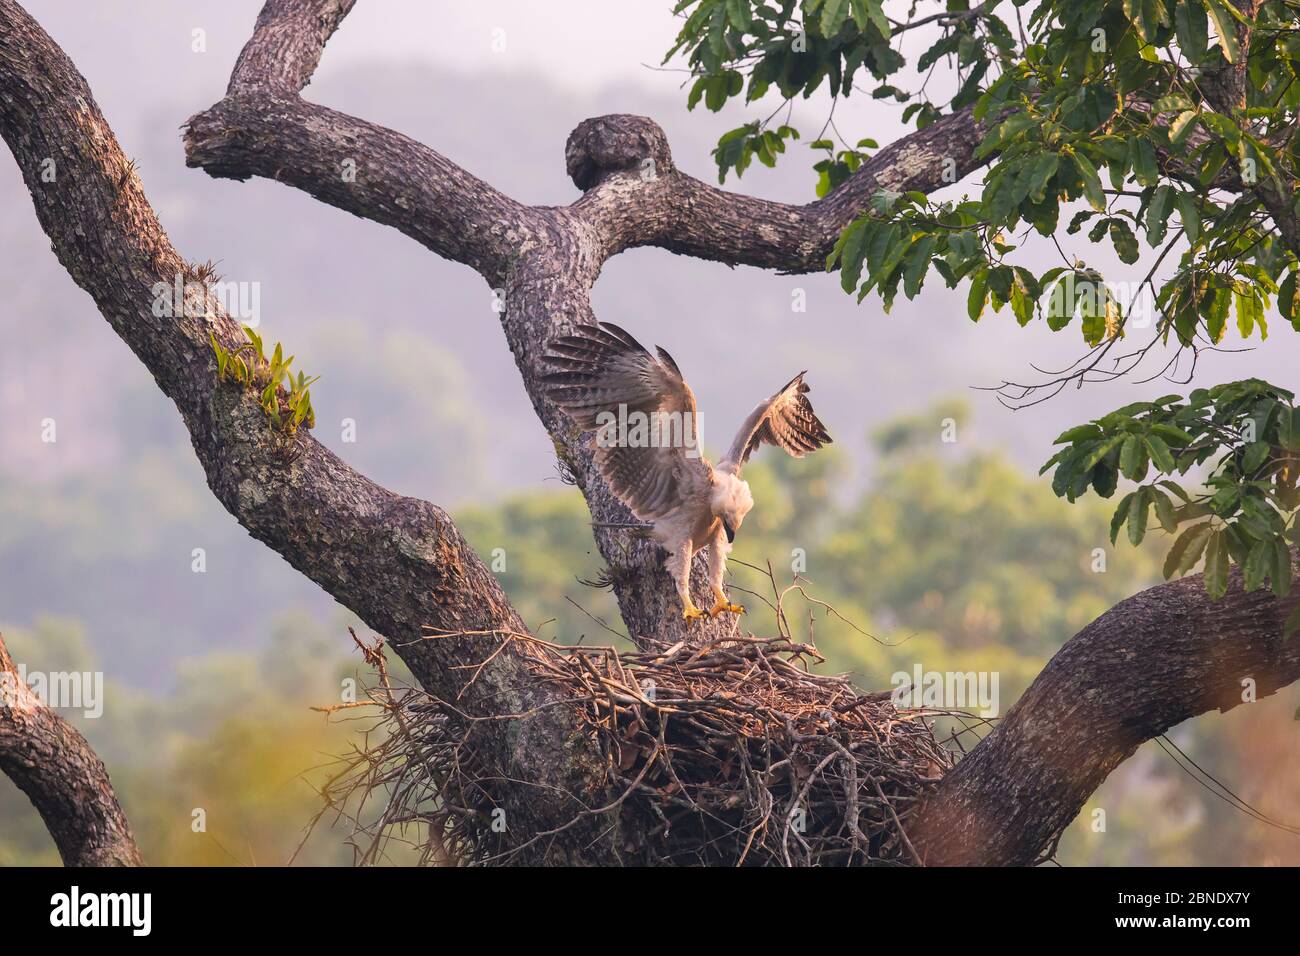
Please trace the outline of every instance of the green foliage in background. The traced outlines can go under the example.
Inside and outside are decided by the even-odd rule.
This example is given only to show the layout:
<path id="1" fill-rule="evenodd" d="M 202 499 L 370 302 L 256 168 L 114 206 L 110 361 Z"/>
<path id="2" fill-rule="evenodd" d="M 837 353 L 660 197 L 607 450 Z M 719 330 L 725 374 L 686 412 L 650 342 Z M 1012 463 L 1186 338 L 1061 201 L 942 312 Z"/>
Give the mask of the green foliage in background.
<path id="1" fill-rule="evenodd" d="M 455 522 L 477 553 L 496 574 L 528 627 L 540 637 L 565 643 L 610 644 L 617 637 L 606 626 L 621 634 L 622 622 L 610 591 L 582 583 L 599 580 L 603 564 L 592 537 L 590 514 L 580 493 L 574 491 L 513 496 L 496 505 L 475 505 L 456 510 Z"/>
<path id="2" fill-rule="evenodd" d="M 345 865 L 351 862 L 346 821 L 336 826 L 330 817 L 309 837 L 306 828 L 322 805 L 316 789 L 330 770 L 334 755 L 345 753 L 367 721 L 361 712 L 351 721 L 330 720 L 310 708 L 340 703 L 344 678 L 370 679 L 358 656 L 346 656 L 346 617 L 324 622 L 290 611 L 270 622 L 266 645 L 258 652 L 227 650 L 194 658 L 183 664 L 170 694 L 149 694 L 122 682 L 112 668 L 106 670 L 103 717 L 88 720 L 78 710 L 60 712 L 82 732 L 105 762 L 146 860 L 160 865 L 283 865 L 294 859 L 300 864 Z M 44 618 L 31 628 L 4 628 L 6 642 L 16 660 L 35 672 L 96 671 L 105 667 L 89 650 L 84 626 L 68 619 Z M 58 865 L 58 856 L 36 812 L 8 779 L 0 775 L 0 865 Z M 195 828 L 195 811 L 203 811 L 203 829 Z"/>
<path id="3" fill-rule="evenodd" d="M 746 470 L 760 504 L 750 515 L 731 555 L 732 585 L 772 598 L 765 574 L 768 564 L 783 585 L 793 581 L 796 548 L 803 552 L 802 580 L 812 598 L 830 603 L 842 618 L 793 592 L 785 607 L 798 636 L 814 640 L 833 670 L 852 673 L 863 688 L 889 689 L 893 673 L 912 669 L 998 671 L 1004 712 L 1061 643 L 1115 602 L 1159 578 L 1159 548 L 1147 540 L 1140 549 L 1109 550 L 1109 512 L 1099 501 L 1063 510 L 1045 485 L 998 453 L 982 450 L 965 404 L 946 402 L 882 425 L 873 436 L 875 460 L 869 480 L 853 474 L 839 444 L 799 462 L 777 455 L 760 455 Z M 314 787 L 368 726 L 364 712 L 344 711 L 332 721 L 310 708 L 339 703 L 345 678 L 369 679 L 346 634 L 351 618 L 284 610 L 305 600 L 306 592 L 258 592 L 237 576 L 214 590 L 245 594 L 249 613 L 219 652 L 194 652 L 163 691 L 135 687 L 117 645 L 140 628 L 116 617 L 94 623 L 96 645 L 115 647 L 113 659 L 96 661 L 86 628 L 71 619 L 44 618 L 31 627 L 1 626 L 14 656 L 40 671 L 91 670 L 108 665 L 104 716 L 96 721 L 66 713 L 104 757 L 148 860 L 173 865 L 347 864 L 346 822 L 317 830 L 299 851 L 305 828 L 321 806 Z M 499 576 L 527 623 L 562 642 L 619 643 L 588 614 L 622 628 L 611 593 L 582 583 L 601 576 L 588 513 L 576 489 L 511 494 L 498 504 L 459 509 L 456 520 L 491 567 L 497 547 L 505 551 Z M 122 520 L 117 499 L 59 493 L 70 509 L 14 510 L 0 526 L 0 549 L 28 549 L 24 518 L 52 528 L 48 546 L 65 555 L 74 544 L 86 550 L 86 578 L 122 589 L 118 575 L 157 581 L 155 602 L 183 586 L 135 563 L 134 553 L 171 555 L 194 537 L 193 510 L 207 500 L 197 479 L 189 483 L 155 455 L 117 476 L 137 499 L 153 501 L 152 521 Z M 1062 859 L 1179 863 L 1215 852 L 1220 863 L 1245 863 L 1260 851 L 1251 823 L 1238 815 L 1206 822 L 1216 810 L 1158 752 L 1122 767 L 1094 800 L 1111 810 L 1108 839 L 1086 830 L 1086 813 Z M 55 864 L 57 855 L 38 817 L 22 795 L 0 778 L 0 864 Z M 1230 726 L 1208 719 L 1192 727 L 1197 758 L 1227 773 L 1244 741 Z M 1248 734 L 1253 745 L 1286 749 L 1295 723 L 1264 717 Z M 747 596 L 746 628 L 772 633 L 776 623 L 765 601 Z M 1184 809 L 1152 829 L 1149 809 L 1172 801 Z M 162 633 L 179 611 L 163 609 L 148 633 Z M 192 811 L 206 810 L 207 832 L 193 832 Z M 148 536 L 121 538 L 121 526 L 147 528 Z M 13 492 L 2 500 L 41 502 L 40 495 Z M 1188 848 L 1208 831 L 1218 835 L 1208 847 Z M 392 844 L 390 862 L 406 862 L 401 845 Z M 230 620 L 228 605 L 213 605 L 207 612 Z M 1271 713 L 1295 702 L 1280 695 Z M 105 598 L 81 612 L 91 620 Z M 60 515 L 73 523 L 61 532 L 55 525 Z M 943 442 L 950 423 L 959 441 Z"/>

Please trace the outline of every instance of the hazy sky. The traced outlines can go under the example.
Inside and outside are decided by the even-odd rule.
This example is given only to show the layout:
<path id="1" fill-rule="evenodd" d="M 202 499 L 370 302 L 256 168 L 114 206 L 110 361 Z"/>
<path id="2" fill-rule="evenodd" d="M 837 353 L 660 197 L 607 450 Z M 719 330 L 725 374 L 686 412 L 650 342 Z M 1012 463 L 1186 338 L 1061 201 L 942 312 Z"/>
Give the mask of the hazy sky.
<path id="1" fill-rule="evenodd" d="M 661 60 L 674 41 L 680 20 L 671 15 L 672 0 L 450 0 L 360 0 L 330 41 L 316 78 L 323 82 L 360 64 L 414 62 L 487 80 L 524 74 L 541 74 L 557 93 L 584 96 L 615 86 L 635 86 L 647 93 L 675 97 L 686 75 L 681 61 L 661 68 Z M 150 104 L 204 89 L 212 99 L 220 91 L 261 7 L 261 0 L 28 0 L 25 5 L 86 73 L 101 105 L 109 115 L 128 115 Z M 900 129 L 896 109 L 863 97 L 839 106 L 838 118 L 846 129 L 866 129 L 883 142 Z M 796 115 L 810 125 L 824 120 L 827 100 L 819 97 L 796 105 Z M 193 52 L 193 30 L 203 30 L 204 53 Z M 924 30 L 905 36 L 905 46 L 924 43 Z M 509 117 L 509 103 L 494 104 L 504 118 Z M 429 89 L 430 106 L 438 106 L 438 90 Z"/>
<path id="2" fill-rule="evenodd" d="M 260 280 L 267 313 L 278 325 L 303 312 L 336 311 L 356 288 L 354 308 L 342 318 L 387 327 L 406 320 L 394 308 L 413 299 L 402 285 L 418 274 L 430 338 L 466 365 L 471 390 L 487 379 L 510 391 L 509 417 L 524 431 L 537 431 L 505 353 L 491 314 L 480 315 L 483 283 L 462 266 L 444 263 L 390 230 L 360 222 L 275 183 L 219 183 L 184 167 L 177 126 L 218 98 L 261 5 L 259 0 L 29 0 L 27 7 L 78 63 L 127 152 L 141 161 L 141 176 L 172 237 L 193 260 L 216 259 L 236 277 Z M 669 0 L 458 0 L 361 0 L 328 45 L 309 97 L 414 135 L 524 202 L 565 203 L 577 197 L 563 172 L 563 140 L 581 118 L 611 112 L 644 112 L 665 126 L 679 167 L 714 180 L 709 149 L 721 132 L 770 110 L 730 106 L 721 116 L 684 107 L 683 73 L 655 69 L 678 29 Z M 977 404 L 985 434 L 1035 464 L 1060 425 L 1093 416 L 1158 386 L 1115 386 L 1062 395 L 1047 407 L 1012 417 L 974 387 L 1035 378 L 1030 364 L 1059 368 L 1085 352 L 1075 330 L 1054 336 L 1040 323 L 1022 331 L 1005 315 L 989 317 L 975 329 L 964 316 L 964 291 L 947 292 L 933 275 L 922 296 L 885 316 L 874 298 L 855 306 L 830 275 L 787 279 L 754 269 L 731 270 L 650 250 L 634 250 L 609 262 L 595 292 L 597 313 L 686 356 L 688 372 L 709 360 L 720 392 L 701 382 L 696 388 L 725 424 L 753 401 L 748 393 L 789 377 L 784 364 L 811 364 L 831 406 L 854 410 L 854 441 L 876 421 L 939 395 L 963 391 Z M 755 166 L 727 188 L 793 201 L 811 199 L 811 153 L 795 143 L 776 171 Z M 884 144 L 901 132 L 897 105 L 856 95 L 836 108 L 836 127 L 849 142 L 870 135 Z M 1288 338 L 1249 356 L 1212 356 L 1201 367 L 1205 382 L 1289 371 L 1294 343 Z M 77 296 L 48 255 L 41 281 L 19 260 L 9 302 Z M 1109 248 L 1062 236 L 1064 248 L 1118 279 L 1142 274 L 1148 262 L 1121 268 Z M 328 257 L 334 286 L 326 296 L 313 269 L 308 283 L 293 284 L 276 263 L 292 248 L 291 267 Z M 797 102 L 794 120 L 810 141 L 826 119 L 827 101 Z M 1050 243 L 1030 236 L 1021 252 L 1041 269 L 1060 263 Z M 34 221 L 28 207 L 0 227 L 27 236 Z M 809 313 L 792 316 L 788 298 L 796 285 L 809 293 Z M 716 369 L 717 349 L 730 348 L 739 327 L 746 336 L 725 367 Z M 547 458 L 544 435 L 510 451 Z M 0 188 L 13 188 L 17 171 L 0 163 Z M 917 30 L 901 38 L 915 52 L 927 39 Z M 17 318 L 21 310 L 0 306 L 0 321 Z M 194 30 L 202 30 L 205 49 L 194 52 Z M 914 77 L 908 66 L 896 82 L 906 86 Z"/>

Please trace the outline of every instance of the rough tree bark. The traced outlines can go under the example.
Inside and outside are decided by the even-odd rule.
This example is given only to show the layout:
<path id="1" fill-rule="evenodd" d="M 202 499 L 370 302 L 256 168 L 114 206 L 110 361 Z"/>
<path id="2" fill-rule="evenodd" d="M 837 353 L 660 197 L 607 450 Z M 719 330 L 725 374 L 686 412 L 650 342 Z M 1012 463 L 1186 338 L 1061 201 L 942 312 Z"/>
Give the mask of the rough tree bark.
<path id="1" fill-rule="evenodd" d="M 911 837 L 928 865 L 1028 864 L 1049 847 L 1109 774 L 1142 744 L 1190 718 L 1212 710 L 1226 711 L 1246 702 L 1248 685 L 1258 699 L 1300 679 L 1300 639 L 1284 639 L 1283 623 L 1298 597 L 1279 602 L 1267 591 L 1243 592 L 1238 569 L 1234 569 L 1228 594 L 1218 602 L 1209 599 L 1199 575 L 1155 587 L 1119 603 L 1081 631 L 1060 650 L 992 732 L 947 774 L 918 818 Z"/>
<path id="2" fill-rule="evenodd" d="M 118 801 L 105 766 L 81 734 L 46 705 L 24 683 L 0 635 L 0 771 L 9 776 L 36 806 L 66 866 L 137 866 L 142 862 L 128 821 Z"/>
<path id="3" fill-rule="evenodd" d="M 382 490 L 304 434 L 285 449 L 248 393 L 218 384 L 207 334 L 229 345 L 242 338 L 237 325 L 211 300 L 193 317 L 159 320 L 150 310 L 153 285 L 193 271 L 171 246 L 80 74 L 14 0 L 0 0 L 0 131 L 16 157 L 59 259 L 177 405 L 214 493 L 244 526 L 386 637 L 428 691 L 463 708 L 480 758 L 500 771 L 495 799 L 508 809 L 512 832 L 534 848 L 518 861 L 602 863 L 635 860 L 638 835 L 600 805 L 596 755 L 509 636 L 524 628 L 499 586 L 439 507 Z M 677 171 L 663 131 L 648 118 L 620 115 L 587 119 L 568 138 L 565 168 L 584 195 L 568 207 L 523 206 L 406 136 L 301 99 L 326 43 L 354 0 L 268 0 L 236 65 L 225 98 L 187 123 L 187 162 L 216 176 L 281 180 L 346 211 L 394 226 L 438 254 L 473 267 L 503 296 L 502 325 L 536 412 L 577 481 L 598 525 L 630 519 L 592 467 L 590 455 L 537 386 L 545 344 L 578 324 L 595 322 L 588 294 L 605 260 L 628 248 L 649 245 L 716 261 L 796 272 L 819 271 L 836 236 L 878 189 L 933 191 L 979 167 L 972 154 L 984 131 L 965 110 L 885 147 L 832 195 L 803 207 L 726 193 Z M 1279 641 L 1285 605 L 1238 588 L 1211 606 L 1197 577 L 1150 590 L 1119 605 L 1068 643 L 999 726 L 949 774 L 915 826 L 929 863 L 1031 863 L 1107 774 L 1140 743 L 1187 716 L 1230 703 L 1239 677 L 1252 676 L 1265 693 L 1299 677 L 1295 650 Z M 599 526 L 595 532 L 630 633 L 636 641 L 718 638 L 734 621 L 683 630 L 673 590 L 651 545 L 621 530 Z M 40 181 L 41 160 L 57 159 L 58 184 Z M 341 175 L 346 160 L 355 163 L 355 181 Z"/>
<path id="4" fill-rule="evenodd" d="M 57 257 L 178 408 L 213 493 L 253 536 L 264 542 L 384 636 L 429 693 L 456 703 L 476 730 L 470 747 L 500 778 L 515 782 L 494 794 L 519 832 L 536 833 L 556 828 L 591 804 L 596 758 L 548 686 L 533 679 L 523 656 L 501 639 L 525 628 L 495 578 L 470 549 L 443 509 L 426 502 L 398 496 L 360 475 L 303 432 L 290 445 L 273 433 L 250 391 L 218 383 L 209 333 L 230 348 L 245 336 L 211 295 L 176 318 L 154 316 L 155 286 L 195 272 L 172 246 L 82 76 L 43 30 L 13 0 L 0 0 L 0 134 L 14 154 Z M 536 844 L 532 862 L 602 860 L 618 845 L 612 838 L 597 843 L 595 830 L 576 825 L 552 842 Z M 57 179 L 46 183 L 40 174 L 52 159 Z"/>

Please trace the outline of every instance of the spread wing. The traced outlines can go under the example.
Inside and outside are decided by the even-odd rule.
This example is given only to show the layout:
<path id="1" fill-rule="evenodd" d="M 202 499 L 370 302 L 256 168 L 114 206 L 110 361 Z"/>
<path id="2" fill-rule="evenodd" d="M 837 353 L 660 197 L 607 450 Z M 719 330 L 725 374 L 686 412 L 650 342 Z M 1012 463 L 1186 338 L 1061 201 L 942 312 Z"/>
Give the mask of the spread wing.
<path id="1" fill-rule="evenodd" d="M 695 398 L 671 356 L 660 347 L 653 356 L 626 331 L 608 322 L 597 327 L 581 325 L 574 335 L 559 338 L 549 345 L 545 359 L 554 371 L 541 378 L 550 398 L 584 430 L 596 431 L 595 452 L 597 465 L 614 494 L 642 520 L 653 520 L 678 508 L 690 481 L 689 469 L 700 467 Z M 634 426 L 639 415 L 641 421 L 657 422 L 660 430 L 651 441 L 638 440 L 630 428 L 625 435 L 609 431 L 611 418 Z M 693 448 L 693 460 L 686 455 Z"/>
<path id="2" fill-rule="evenodd" d="M 758 405 L 742 425 L 719 469 L 739 473 L 752 454 L 764 443 L 778 446 L 795 458 L 802 458 L 807 452 L 815 450 L 832 441 L 823 424 L 817 417 L 806 395 L 810 388 L 802 379 L 806 372 L 802 372 L 771 397 Z"/>

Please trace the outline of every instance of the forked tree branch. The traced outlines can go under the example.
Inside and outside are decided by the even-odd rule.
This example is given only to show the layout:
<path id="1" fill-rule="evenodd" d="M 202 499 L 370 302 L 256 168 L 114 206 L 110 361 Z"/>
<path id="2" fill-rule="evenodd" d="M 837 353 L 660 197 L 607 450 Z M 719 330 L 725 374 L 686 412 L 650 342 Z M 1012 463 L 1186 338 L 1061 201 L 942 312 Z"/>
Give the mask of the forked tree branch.
<path id="1" fill-rule="evenodd" d="M 187 163 L 224 178 L 260 176 L 284 181 L 359 216 L 392 225 L 444 257 L 468 264 L 492 281 L 554 225 L 578 238 L 589 229 L 601 240 L 592 251 L 602 261 L 631 246 L 653 245 L 701 258 L 795 272 L 824 271 L 826 256 L 843 228 L 866 209 L 877 189 L 933 191 L 952 184 L 987 161 L 972 156 L 985 130 L 967 107 L 884 147 L 831 195 L 806 205 L 790 205 L 723 191 L 676 170 L 662 129 L 645 117 L 618 115 L 587 120 L 574 131 L 565 153 L 569 174 L 578 187 L 588 193 L 612 177 L 622 186 L 580 200 L 560 219 L 552 207 L 527 207 L 509 198 L 424 145 L 389 129 L 302 100 L 298 95 L 309 82 L 326 43 L 355 0 L 268 0 L 234 69 L 225 99 L 187 122 Z M 356 184 L 341 175 L 349 159 L 357 166 Z"/>
<path id="2" fill-rule="evenodd" d="M 980 164 L 972 156 L 983 131 L 967 109 L 885 147 L 832 195 L 801 207 L 726 193 L 677 171 L 664 132 L 650 119 L 619 114 L 585 121 L 569 136 L 565 167 L 584 195 L 569 207 L 530 207 L 510 199 L 428 147 L 391 130 L 306 102 L 298 95 L 310 79 L 326 41 L 352 6 L 347 0 L 268 0 L 234 69 L 226 98 L 187 121 L 186 162 L 222 178 L 261 176 L 288 183 L 355 215 L 394 226 L 441 256 L 473 266 L 501 296 L 503 327 L 533 406 L 584 494 L 596 526 L 595 537 L 631 636 L 639 642 L 701 641 L 729 634 L 735 623 L 727 617 L 686 626 L 659 548 L 623 528 L 633 516 L 612 494 L 595 467 L 589 447 L 550 401 L 540 383 L 547 344 L 576 325 L 595 323 L 589 293 L 605 261 L 627 248 L 650 245 L 713 260 L 798 272 L 822 270 L 836 237 L 880 188 L 930 190 L 952 183 Z M 693 567 L 696 593 L 707 594 L 703 556 Z"/>
<path id="3" fill-rule="evenodd" d="M 186 136 L 187 164 L 202 167 L 213 176 L 241 179 L 258 176 L 284 181 L 329 204 L 394 227 L 444 257 L 470 265 L 484 274 L 498 274 L 517 246 L 517 237 L 507 236 L 503 225 L 520 219 L 525 209 L 429 148 L 401 134 L 303 100 L 298 94 L 309 83 L 327 39 L 353 5 L 353 0 L 315 0 L 309 3 L 268 3 L 259 15 L 254 33 L 237 60 L 225 99 L 189 121 Z"/>

